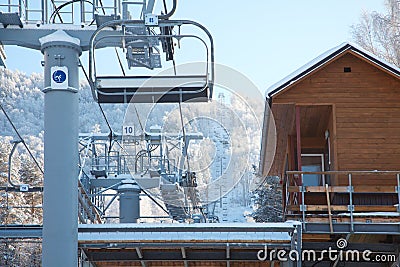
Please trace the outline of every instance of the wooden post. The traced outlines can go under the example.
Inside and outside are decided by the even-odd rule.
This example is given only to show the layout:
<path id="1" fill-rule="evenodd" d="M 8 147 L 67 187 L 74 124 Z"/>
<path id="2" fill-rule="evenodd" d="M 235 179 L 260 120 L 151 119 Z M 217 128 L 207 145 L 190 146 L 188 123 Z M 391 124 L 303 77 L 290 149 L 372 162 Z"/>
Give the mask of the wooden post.
<path id="1" fill-rule="evenodd" d="M 301 152 L 301 132 L 300 121 L 301 123 L 300 116 L 300 106 L 296 106 L 296 132 L 297 150 L 297 155 L 298 171 L 302 171 Z M 299 180 L 300 181 L 299 185 L 302 185 L 302 175 L 300 175 Z"/>
<path id="2" fill-rule="evenodd" d="M 295 114 L 296 116 L 296 131 L 297 151 L 297 155 L 298 171 L 302 171 L 301 152 L 301 129 L 300 125 L 301 121 L 300 114 L 300 106 L 296 106 Z M 304 192 L 302 189 L 302 194 L 297 198 L 299 198 L 299 202 L 303 207 L 304 208 L 305 203 L 304 202 Z M 302 174 L 300 174 L 297 179 L 298 183 L 299 186 L 303 186 L 303 178 Z M 303 209 L 302 214 L 303 212 L 303 222 L 305 217 L 305 213 L 304 209 Z"/>
<path id="3" fill-rule="evenodd" d="M 329 220 L 330 232 L 333 233 L 333 231 L 332 216 L 331 209 L 329 193 L 329 189 L 328 184 L 325 184 L 326 197 L 327 201 L 328 211 Z"/>

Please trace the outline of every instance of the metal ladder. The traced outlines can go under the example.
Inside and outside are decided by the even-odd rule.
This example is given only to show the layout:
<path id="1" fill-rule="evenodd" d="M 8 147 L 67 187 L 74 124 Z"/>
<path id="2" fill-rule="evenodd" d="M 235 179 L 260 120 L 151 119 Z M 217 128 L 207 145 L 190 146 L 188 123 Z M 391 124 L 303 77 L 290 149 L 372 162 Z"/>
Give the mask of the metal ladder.
<path id="1" fill-rule="evenodd" d="M 222 196 L 221 201 L 222 205 L 222 222 L 228 222 L 228 198 L 227 193 L 228 184 L 227 177 L 225 174 L 222 179 L 223 183 L 225 186 L 222 187 L 222 193 L 221 191 Z M 223 93 L 219 93 L 218 98 L 218 99 L 220 106 L 219 110 L 220 114 L 219 113 L 220 121 L 221 125 L 223 125 L 225 119 L 225 113 L 224 109 L 225 105 L 225 96 Z M 221 176 L 223 175 L 223 172 L 226 167 L 226 164 L 224 160 L 224 156 L 222 155 L 225 149 L 224 147 L 220 153 L 219 152 L 220 157 L 217 163 L 219 164 L 218 168 Z M 223 147 L 225 146 L 224 144 Z"/>
<path id="2" fill-rule="evenodd" d="M 117 15 L 120 11 L 120 0 L 107 0 L 99 1 L 101 0 L 96 0 L 94 1 L 93 2 L 93 6 L 94 12 L 97 12 L 98 14 L 105 15 Z"/>
<path id="3" fill-rule="evenodd" d="M 185 195 L 183 190 L 179 185 L 175 184 L 161 184 L 160 187 L 162 198 L 170 215 L 173 219 L 178 221 L 183 220 L 185 220 L 188 216 L 188 215 L 185 209 Z"/>
<path id="4" fill-rule="evenodd" d="M 224 186 L 222 189 L 222 195 L 223 195 L 221 200 L 222 202 L 222 222 L 228 222 L 228 205 L 227 186 Z M 224 185 L 226 185 L 228 184 L 227 177 L 228 176 L 224 175 L 222 180 Z M 221 167 L 223 170 L 224 166 L 223 161 L 222 163 L 221 161 L 222 166 Z"/>
<path id="5" fill-rule="evenodd" d="M 25 8 L 25 0 L 7 0 L 7 3 L 0 3 L 0 11 L 2 12 L 13 13 L 17 13 L 21 16 L 22 13 L 23 15 Z M 5 2 L 4 0 L 3 2 Z"/>

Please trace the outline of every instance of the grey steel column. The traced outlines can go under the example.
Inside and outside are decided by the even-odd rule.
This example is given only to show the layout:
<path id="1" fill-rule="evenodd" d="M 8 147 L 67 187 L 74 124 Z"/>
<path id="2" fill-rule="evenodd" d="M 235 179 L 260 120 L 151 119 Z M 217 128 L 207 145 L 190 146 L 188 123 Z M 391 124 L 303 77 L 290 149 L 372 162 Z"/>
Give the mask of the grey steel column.
<path id="1" fill-rule="evenodd" d="M 121 185 L 118 187 L 118 191 L 120 194 L 119 201 L 120 223 L 136 223 L 140 216 L 140 198 L 139 193 L 140 195 L 141 190 L 134 180 L 123 180 Z"/>
<path id="2" fill-rule="evenodd" d="M 78 186 L 77 182 L 78 172 L 78 96 L 77 92 L 79 84 L 78 69 L 78 60 L 81 53 L 80 41 L 60 30 L 40 39 L 41 45 L 41 50 L 44 55 L 44 86 L 45 100 L 44 115 L 45 119 L 44 124 L 44 177 L 43 224 L 42 267 L 70 267 L 78 265 L 77 255 L 78 219 Z M 65 77 L 51 67 L 63 67 L 68 69 Z M 62 83 L 64 77 L 66 82 Z"/>

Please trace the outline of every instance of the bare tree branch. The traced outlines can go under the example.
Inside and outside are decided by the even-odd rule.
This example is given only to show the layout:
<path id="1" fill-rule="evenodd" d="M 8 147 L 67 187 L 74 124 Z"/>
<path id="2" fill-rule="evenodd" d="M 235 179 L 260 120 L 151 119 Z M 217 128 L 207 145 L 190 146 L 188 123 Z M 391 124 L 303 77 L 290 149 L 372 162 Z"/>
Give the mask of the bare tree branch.
<path id="1" fill-rule="evenodd" d="M 385 13 L 382 14 L 375 11 L 370 13 L 364 12 L 362 15 L 358 24 L 351 26 L 351 31 L 354 41 L 360 45 L 365 49 L 400 67 L 400 0 L 385 0 Z"/>

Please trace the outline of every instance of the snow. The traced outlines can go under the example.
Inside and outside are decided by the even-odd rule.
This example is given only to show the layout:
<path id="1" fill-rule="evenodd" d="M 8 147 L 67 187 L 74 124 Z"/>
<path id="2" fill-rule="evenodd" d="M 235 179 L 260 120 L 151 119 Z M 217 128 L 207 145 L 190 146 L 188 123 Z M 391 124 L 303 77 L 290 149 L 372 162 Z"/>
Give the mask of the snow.
<path id="1" fill-rule="evenodd" d="M 269 87 L 266 91 L 267 96 L 271 91 L 272 91 L 279 87 L 288 82 L 290 82 L 290 85 L 294 83 L 298 80 L 302 78 L 304 76 L 308 74 L 308 73 L 305 74 L 301 77 L 296 80 L 293 80 L 294 78 L 313 66 L 320 62 L 334 52 L 344 47 L 348 43 L 343 43 L 338 46 L 331 49 L 330 49 L 312 60 L 298 69 Z M 315 68 L 310 71 L 313 71 L 317 68 Z"/>
<path id="2" fill-rule="evenodd" d="M 124 229 L 127 230 L 139 231 L 141 229 L 152 229 L 160 231 L 171 231 L 167 229 L 181 229 L 186 231 L 190 229 L 198 231 L 206 228 L 208 232 L 211 229 L 219 230 L 220 231 L 226 229 L 239 229 L 244 230 L 253 229 L 264 230 L 267 232 L 268 229 L 280 229 L 283 231 L 294 228 L 299 225 L 301 225 L 301 222 L 295 221 L 290 220 L 285 222 L 277 223 L 217 223 L 213 224 L 205 223 L 188 224 L 172 223 L 165 223 L 143 224 L 133 224 L 129 223 L 113 224 L 80 224 L 79 227 L 83 232 L 89 229 L 96 229 L 100 231 L 104 231 L 104 229 L 120 229 L 120 231 Z"/>
<path id="3" fill-rule="evenodd" d="M 62 30 L 58 30 L 53 33 L 43 37 L 39 39 L 39 41 L 42 46 L 45 44 L 52 42 L 66 42 L 74 44 L 78 46 L 80 46 L 80 40 L 69 35 L 64 31 Z"/>
<path id="4" fill-rule="evenodd" d="M 80 233 L 78 235 L 78 240 L 81 241 L 116 241 L 120 242 L 127 241 L 140 241 L 142 242 L 148 240 L 153 242 L 156 241 L 164 242 L 167 240 L 171 241 L 190 242 L 196 242 L 205 241 L 209 242 L 213 241 L 218 243 L 225 242 L 231 242 L 239 240 L 257 242 L 264 242 L 285 241 L 290 242 L 291 238 L 287 232 L 271 232 L 253 233 L 245 232 L 241 233 L 219 232 L 207 232 L 197 233 L 187 232 L 183 233 L 179 232 L 162 232 L 162 234 L 159 232 L 140 232 L 122 232 Z"/>
<path id="5" fill-rule="evenodd" d="M 171 240 L 176 241 L 188 241 L 192 242 L 201 241 L 225 241 L 250 240 L 255 242 L 260 241 L 290 241 L 291 237 L 289 233 L 293 231 L 295 227 L 302 223 L 295 221 L 290 221 L 282 223 L 235 223 L 213 224 L 197 223 L 199 224 L 113 224 L 79 225 L 79 241 L 97 241 L 101 240 L 114 241 L 144 241 L 146 240 L 159 241 Z"/>

